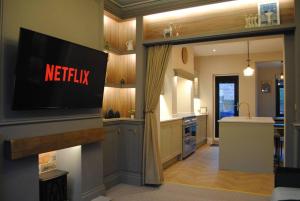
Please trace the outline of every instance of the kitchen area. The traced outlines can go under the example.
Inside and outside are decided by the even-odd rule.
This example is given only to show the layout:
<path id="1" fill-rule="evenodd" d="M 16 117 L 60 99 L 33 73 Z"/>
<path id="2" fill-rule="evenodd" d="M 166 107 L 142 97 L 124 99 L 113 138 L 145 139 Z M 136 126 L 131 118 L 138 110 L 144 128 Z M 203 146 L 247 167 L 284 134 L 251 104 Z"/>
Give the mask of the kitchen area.
<path id="1" fill-rule="evenodd" d="M 160 104 L 156 111 L 160 118 L 160 129 L 159 139 L 161 158 L 166 182 L 225 188 L 231 188 L 228 184 L 233 185 L 237 181 L 227 182 L 238 175 L 242 178 L 254 177 L 258 179 L 253 182 L 253 192 L 266 192 L 270 191 L 262 185 L 267 183 L 268 188 L 272 186 L 273 170 L 275 166 L 281 165 L 284 157 L 284 122 L 284 96 L 283 41 L 281 36 L 239 39 L 182 45 L 174 45 L 171 52 L 163 86 L 160 97 Z M 252 76 L 246 76 L 243 71 L 248 65 L 254 69 Z M 241 183 L 248 179 L 242 180 L 235 188 L 239 188 L 243 191 L 250 191 Z M 280 135 L 277 139 L 278 131 L 277 119 L 281 119 Z"/>
<path id="2" fill-rule="evenodd" d="M 161 158 L 164 168 L 166 168 L 175 162 L 186 158 L 195 152 L 198 147 L 207 143 L 207 113 L 206 108 L 200 108 L 198 88 L 198 79 L 195 75 L 194 62 L 194 57 L 193 48 L 189 46 L 182 46 L 173 46 L 170 55 L 168 66 L 166 71 L 164 85 L 160 97 L 160 103 L 159 107 L 160 115 L 160 142 Z"/>

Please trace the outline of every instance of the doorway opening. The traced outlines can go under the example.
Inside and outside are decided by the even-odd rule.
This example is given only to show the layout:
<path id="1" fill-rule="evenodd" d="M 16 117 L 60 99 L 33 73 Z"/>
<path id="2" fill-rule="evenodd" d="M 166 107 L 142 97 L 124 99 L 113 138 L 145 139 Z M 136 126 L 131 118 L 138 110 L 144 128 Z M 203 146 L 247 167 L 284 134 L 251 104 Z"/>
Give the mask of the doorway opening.
<path id="1" fill-rule="evenodd" d="M 215 79 L 215 132 L 215 138 L 218 139 L 219 137 L 219 125 L 218 121 L 223 118 L 225 117 L 238 116 L 238 106 L 237 106 L 239 102 L 239 76 L 216 76 Z"/>
<path id="2" fill-rule="evenodd" d="M 170 111 L 169 116 L 174 117 L 174 108 L 181 106 L 173 94 L 176 92 L 176 98 L 180 97 L 188 102 L 192 95 L 195 116 L 201 115 L 197 120 L 196 145 L 198 149 L 192 154 L 185 159 L 180 158 L 180 147 L 178 150 L 176 144 L 181 146 L 181 143 L 168 143 L 176 139 L 180 139 L 180 133 L 176 131 L 180 129 L 179 115 L 175 116 L 177 121 L 161 121 L 160 136 L 160 142 L 162 161 L 164 169 L 165 181 L 214 188 L 222 188 L 240 191 L 263 194 L 271 194 L 274 185 L 273 180 L 274 176 L 272 172 L 248 172 L 224 170 L 219 168 L 219 161 L 220 147 L 216 146 L 208 146 L 222 141 L 222 133 L 219 132 L 219 120 L 226 117 L 236 116 L 240 116 L 245 119 L 249 116 L 256 118 L 260 113 L 264 113 L 262 109 L 258 109 L 261 105 L 258 100 L 257 96 L 262 86 L 262 82 L 258 81 L 258 72 L 261 72 L 257 63 L 273 61 L 284 61 L 284 40 L 283 35 L 274 35 L 270 36 L 265 36 L 205 42 L 173 46 L 173 51 L 170 57 L 175 60 L 169 63 L 177 63 L 176 68 L 178 68 L 181 61 L 177 61 L 179 53 L 183 45 L 189 48 L 187 49 L 193 51 L 188 53 L 194 55 L 194 71 L 195 79 L 191 92 L 187 98 L 187 88 L 181 91 L 175 90 L 174 84 L 177 79 L 172 73 L 172 70 L 167 71 L 164 84 L 164 94 L 160 96 L 164 104 L 160 104 L 161 117 L 166 116 L 163 111 Z M 248 40 L 250 44 L 250 64 L 255 70 L 253 76 L 246 76 L 242 73 L 247 63 L 247 44 Z M 264 81 L 268 81 L 267 75 L 271 75 L 275 88 L 275 78 L 268 67 L 261 77 Z M 254 177 L 258 179 L 252 181 L 246 186 L 242 184 L 250 177 Z M 272 163 L 273 158 L 272 153 L 268 156 L 271 161 L 270 164 L 271 169 L 273 168 Z M 246 103 L 247 106 L 238 108 L 239 103 Z M 273 146 L 273 140 L 269 139 L 268 145 Z M 234 180 L 228 181 L 235 177 L 240 177 L 239 181 Z M 266 115 L 271 120 L 275 115 Z M 185 70 L 189 68 L 184 65 L 181 67 Z M 271 89 L 271 93 L 275 94 L 275 89 Z M 282 62 L 282 68 L 284 68 L 284 62 Z M 264 97 L 270 94 L 266 92 Z M 236 154 L 241 153 L 237 149 Z M 286 72 L 281 68 L 283 74 Z M 279 87 L 277 91 L 281 91 Z M 204 110 L 204 114 L 200 113 Z"/>

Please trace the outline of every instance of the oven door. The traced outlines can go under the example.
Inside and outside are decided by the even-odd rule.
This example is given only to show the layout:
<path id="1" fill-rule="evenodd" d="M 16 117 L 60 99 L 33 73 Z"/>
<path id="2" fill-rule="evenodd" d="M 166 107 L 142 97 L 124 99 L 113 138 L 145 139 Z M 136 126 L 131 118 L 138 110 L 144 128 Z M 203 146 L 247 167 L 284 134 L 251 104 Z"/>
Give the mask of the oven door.
<path id="1" fill-rule="evenodd" d="M 195 124 L 191 124 L 189 125 L 185 125 L 183 131 L 183 152 L 182 157 L 185 158 L 196 150 L 196 135 L 197 125 Z"/>

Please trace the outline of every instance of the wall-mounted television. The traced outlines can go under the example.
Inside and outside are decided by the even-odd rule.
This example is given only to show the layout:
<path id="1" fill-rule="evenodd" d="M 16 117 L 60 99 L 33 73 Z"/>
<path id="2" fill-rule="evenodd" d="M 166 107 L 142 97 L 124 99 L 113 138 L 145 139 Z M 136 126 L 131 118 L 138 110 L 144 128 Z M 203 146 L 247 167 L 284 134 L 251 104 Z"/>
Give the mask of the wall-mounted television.
<path id="1" fill-rule="evenodd" d="M 104 88 L 108 54 L 100 51 L 40 33 L 23 28 L 20 31 L 16 71 L 13 110 L 51 109 L 78 108 L 98 108 L 102 107 L 103 95 Z"/>

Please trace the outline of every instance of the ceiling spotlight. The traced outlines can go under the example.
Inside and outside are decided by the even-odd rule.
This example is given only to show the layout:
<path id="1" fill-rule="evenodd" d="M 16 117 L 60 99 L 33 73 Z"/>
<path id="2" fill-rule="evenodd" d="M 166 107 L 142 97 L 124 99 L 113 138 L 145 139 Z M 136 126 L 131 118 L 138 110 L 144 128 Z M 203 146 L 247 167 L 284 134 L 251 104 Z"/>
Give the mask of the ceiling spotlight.
<path id="1" fill-rule="evenodd" d="M 211 50 L 214 52 L 216 52 L 216 49 Z"/>

